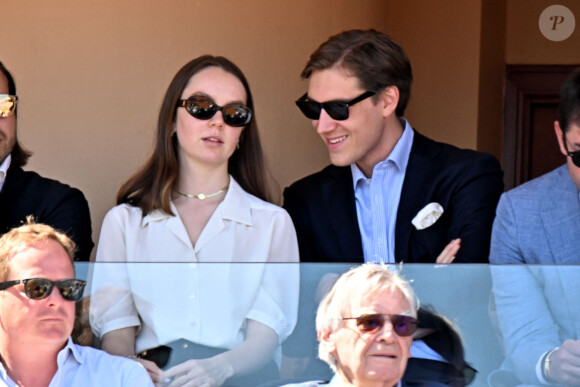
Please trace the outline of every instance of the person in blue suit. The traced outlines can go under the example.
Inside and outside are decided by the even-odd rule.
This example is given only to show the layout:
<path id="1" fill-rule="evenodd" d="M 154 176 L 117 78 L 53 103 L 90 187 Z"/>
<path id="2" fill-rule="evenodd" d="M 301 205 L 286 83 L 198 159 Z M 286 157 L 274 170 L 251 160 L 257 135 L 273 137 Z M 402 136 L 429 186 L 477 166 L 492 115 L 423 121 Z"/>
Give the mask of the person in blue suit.
<path id="1" fill-rule="evenodd" d="M 491 376 L 491 383 L 512 379 L 511 383 L 580 385 L 580 310 L 577 305 L 580 294 L 580 272 L 577 267 L 566 266 L 580 263 L 580 86 L 580 68 L 561 87 L 558 120 L 553 124 L 561 153 L 566 157 L 566 164 L 542 176 L 532 180 L 503 194 L 499 202 L 493 227 L 490 252 L 490 262 L 494 264 L 541 264 L 546 266 L 524 265 L 510 267 L 492 266 L 493 288 L 498 320 L 507 358 L 500 370 Z"/>

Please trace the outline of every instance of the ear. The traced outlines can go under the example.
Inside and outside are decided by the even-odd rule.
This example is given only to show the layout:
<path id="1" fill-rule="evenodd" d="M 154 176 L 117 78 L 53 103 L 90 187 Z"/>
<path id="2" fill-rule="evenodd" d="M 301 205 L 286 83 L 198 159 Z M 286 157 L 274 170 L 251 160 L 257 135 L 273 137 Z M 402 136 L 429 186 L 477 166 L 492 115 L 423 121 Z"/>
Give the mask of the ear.
<path id="1" fill-rule="evenodd" d="M 394 114 L 398 105 L 399 99 L 400 94 L 398 88 L 395 86 L 388 86 L 381 92 L 379 97 L 379 101 L 382 105 L 383 113 L 383 117 L 388 117 Z"/>
<path id="2" fill-rule="evenodd" d="M 558 121 L 554 121 L 554 128 L 555 132 L 558 142 L 560 150 L 563 155 L 567 156 L 566 147 L 565 149 L 564 143 L 564 139 L 563 130 L 562 130 Z"/>
<path id="3" fill-rule="evenodd" d="M 336 348 L 336 346 L 334 340 L 334 334 L 329 331 L 321 331 L 317 334 L 319 342 L 325 347 L 327 352 L 330 353 L 335 352 Z"/>

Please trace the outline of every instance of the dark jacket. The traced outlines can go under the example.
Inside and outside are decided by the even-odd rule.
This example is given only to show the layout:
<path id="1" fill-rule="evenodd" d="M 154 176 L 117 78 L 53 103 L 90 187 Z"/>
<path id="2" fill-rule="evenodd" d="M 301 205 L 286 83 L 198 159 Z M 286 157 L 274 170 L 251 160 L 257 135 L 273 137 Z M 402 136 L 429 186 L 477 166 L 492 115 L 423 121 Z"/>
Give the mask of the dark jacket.
<path id="1" fill-rule="evenodd" d="M 93 247 L 91 221 L 88 203 L 81 191 L 54 180 L 42 177 L 35 172 L 27 171 L 12 163 L 8 169 L 4 185 L 0 194 L 0 235 L 25 222 L 28 215 L 33 215 L 36 222 L 49 225 L 67 234 L 77 245 L 77 252 L 74 260 L 88 261 Z"/>

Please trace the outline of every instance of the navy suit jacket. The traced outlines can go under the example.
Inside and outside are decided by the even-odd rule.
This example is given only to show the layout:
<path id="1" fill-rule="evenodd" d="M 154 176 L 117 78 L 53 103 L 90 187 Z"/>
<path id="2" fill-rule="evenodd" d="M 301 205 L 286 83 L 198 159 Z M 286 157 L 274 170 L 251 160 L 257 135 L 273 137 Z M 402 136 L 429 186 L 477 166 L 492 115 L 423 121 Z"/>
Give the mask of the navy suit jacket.
<path id="1" fill-rule="evenodd" d="M 91 222 L 88 203 L 81 191 L 60 182 L 42 177 L 34 172 L 24 171 L 12 161 L 7 173 L 3 188 L 0 192 L 0 236 L 15 227 L 22 225 L 28 215 L 33 215 L 36 222 L 49 225 L 60 231 L 64 232 L 78 245 L 75 260 L 88 261 L 93 247 Z"/>
<path id="2" fill-rule="evenodd" d="M 459 263 L 488 261 L 490 237 L 496 206 L 503 189 L 503 175 L 499 163 L 493 156 L 471 150 L 463 150 L 450 145 L 433 141 L 415 131 L 397 214 L 395 233 L 395 257 L 398 262 L 432 263 L 450 241 L 459 237 L 463 240 L 455 261 Z M 284 191 L 284 207 L 291 215 L 297 232 L 302 262 L 364 262 L 362 245 L 356 210 L 354 191 L 350 167 L 338 167 L 331 165 L 319 172 L 297 181 Z M 418 230 L 410 223 L 420 210 L 433 201 L 444 207 L 444 213 L 434 224 L 424 230 Z"/>

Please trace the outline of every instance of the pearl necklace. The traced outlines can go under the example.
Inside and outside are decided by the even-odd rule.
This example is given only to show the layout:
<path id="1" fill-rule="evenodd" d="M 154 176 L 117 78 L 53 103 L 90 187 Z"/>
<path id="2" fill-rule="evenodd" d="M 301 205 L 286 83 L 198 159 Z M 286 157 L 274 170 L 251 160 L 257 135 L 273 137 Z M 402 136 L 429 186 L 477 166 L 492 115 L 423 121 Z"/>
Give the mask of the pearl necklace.
<path id="1" fill-rule="evenodd" d="M 196 195 L 183 193 L 177 190 L 175 190 L 176 193 L 185 197 L 190 198 L 195 198 L 201 200 L 203 200 L 214 197 L 224 192 L 229 188 L 229 184 L 226 185 L 226 186 L 219 190 L 215 192 L 210 194 L 205 195 L 207 194 L 201 193 Z"/>

